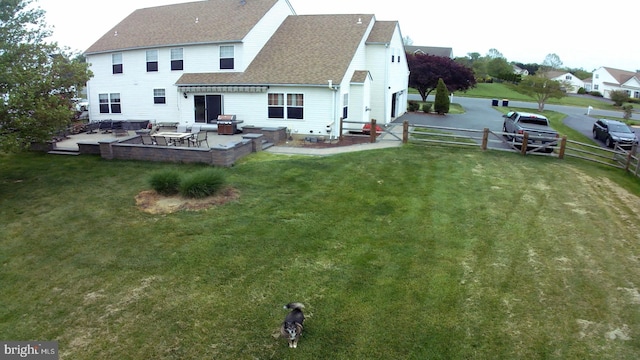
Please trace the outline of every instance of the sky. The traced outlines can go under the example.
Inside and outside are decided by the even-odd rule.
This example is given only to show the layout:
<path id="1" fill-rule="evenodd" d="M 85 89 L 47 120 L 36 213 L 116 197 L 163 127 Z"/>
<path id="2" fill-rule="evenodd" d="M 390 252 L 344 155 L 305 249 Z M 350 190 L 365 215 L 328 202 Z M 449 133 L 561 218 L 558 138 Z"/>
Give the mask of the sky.
<path id="1" fill-rule="evenodd" d="M 574 0 L 541 0 L 525 2 L 515 2 L 508 0 L 462 0 L 440 1 L 412 0 L 288 0 L 298 15 L 317 14 L 374 14 L 377 20 L 395 20 L 399 22 L 403 37 L 409 37 L 416 46 L 450 47 L 457 58 L 473 52 L 485 56 L 490 49 L 497 49 L 508 61 L 541 64 L 548 54 L 557 54 L 564 66 L 592 71 L 602 66 L 631 71 L 640 70 L 640 45 L 637 39 L 636 18 L 640 10 L 640 2 L 633 0 L 613 0 L 591 3 Z M 136 9 L 171 4 L 190 2 L 194 0 L 113 0 L 105 1 L 71 0 L 34 0 L 36 5 L 46 11 L 45 21 L 53 30 L 51 41 L 56 41 L 62 47 L 68 47 L 72 50 L 82 52 Z"/>

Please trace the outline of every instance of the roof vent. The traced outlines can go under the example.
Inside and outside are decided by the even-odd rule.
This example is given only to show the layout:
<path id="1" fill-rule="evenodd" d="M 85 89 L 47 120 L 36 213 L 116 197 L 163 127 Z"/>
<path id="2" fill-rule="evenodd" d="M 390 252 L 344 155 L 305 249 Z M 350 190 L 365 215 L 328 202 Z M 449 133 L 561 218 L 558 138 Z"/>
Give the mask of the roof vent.
<path id="1" fill-rule="evenodd" d="M 197 16 L 195 19 L 195 20 L 196 25 L 199 21 L 199 19 Z"/>
<path id="2" fill-rule="evenodd" d="M 360 18 L 358 18 L 357 25 L 361 25 L 362 23 L 362 19 Z"/>
<path id="3" fill-rule="evenodd" d="M 117 29 L 114 33 L 114 36 L 118 36 L 118 34 Z"/>

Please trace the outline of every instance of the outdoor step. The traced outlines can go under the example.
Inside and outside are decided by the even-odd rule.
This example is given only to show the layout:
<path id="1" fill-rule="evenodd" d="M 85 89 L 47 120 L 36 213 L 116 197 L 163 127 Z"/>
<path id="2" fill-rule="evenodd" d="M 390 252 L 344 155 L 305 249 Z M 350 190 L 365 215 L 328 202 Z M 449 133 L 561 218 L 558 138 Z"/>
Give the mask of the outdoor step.
<path id="1" fill-rule="evenodd" d="M 48 154 L 61 155 L 68 155 L 75 156 L 80 155 L 80 153 L 79 151 L 71 150 L 51 150 L 53 151 L 49 151 Z"/>
<path id="2" fill-rule="evenodd" d="M 275 145 L 273 144 L 275 143 L 267 142 L 263 142 L 262 145 L 262 150 L 265 150 Z"/>

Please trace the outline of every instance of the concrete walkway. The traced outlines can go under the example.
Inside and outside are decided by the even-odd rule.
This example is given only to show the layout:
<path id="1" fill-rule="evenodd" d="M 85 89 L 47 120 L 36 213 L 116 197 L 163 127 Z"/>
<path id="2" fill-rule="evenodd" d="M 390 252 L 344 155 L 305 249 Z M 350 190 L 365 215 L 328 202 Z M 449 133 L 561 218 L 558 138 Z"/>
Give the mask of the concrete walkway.
<path id="1" fill-rule="evenodd" d="M 402 137 L 402 122 L 401 117 L 398 120 L 400 124 L 395 123 L 389 124 L 386 130 L 392 132 L 394 135 L 384 132 L 378 137 L 376 143 L 366 143 L 344 146 L 336 146 L 324 148 L 316 148 L 300 146 L 272 146 L 264 151 L 275 154 L 294 155 L 323 156 L 328 156 L 336 154 L 359 151 L 360 151 L 398 147 L 402 145 L 402 141 L 400 140 Z"/>

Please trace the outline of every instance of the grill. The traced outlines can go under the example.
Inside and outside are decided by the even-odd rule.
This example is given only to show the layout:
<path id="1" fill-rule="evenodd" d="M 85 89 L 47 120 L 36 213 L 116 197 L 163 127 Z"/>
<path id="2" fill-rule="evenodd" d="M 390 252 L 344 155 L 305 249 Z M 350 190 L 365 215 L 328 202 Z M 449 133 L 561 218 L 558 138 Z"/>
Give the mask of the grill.
<path id="1" fill-rule="evenodd" d="M 243 122 L 236 120 L 236 115 L 220 114 L 217 119 L 217 130 L 219 135 L 233 135 L 238 132 L 237 125 Z"/>

